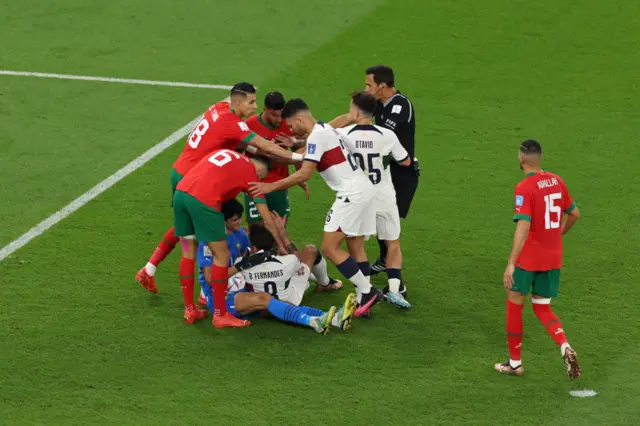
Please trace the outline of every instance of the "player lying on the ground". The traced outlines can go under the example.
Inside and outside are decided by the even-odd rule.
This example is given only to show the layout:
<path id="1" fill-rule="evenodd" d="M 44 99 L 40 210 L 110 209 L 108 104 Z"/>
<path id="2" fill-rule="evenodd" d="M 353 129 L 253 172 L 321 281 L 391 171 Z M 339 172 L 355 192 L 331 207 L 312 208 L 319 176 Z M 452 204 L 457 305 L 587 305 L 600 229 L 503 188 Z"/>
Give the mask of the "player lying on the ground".
<path id="1" fill-rule="evenodd" d="M 336 199 L 328 213 L 326 219 L 321 250 L 355 286 L 357 292 L 359 306 L 354 316 L 363 316 L 368 315 L 373 305 L 384 297 L 369 281 L 370 267 L 364 247 L 364 236 L 376 234 L 375 189 L 367 177 L 354 160 L 352 155 L 346 146 L 346 139 L 327 124 L 316 121 L 303 99 L 292 99 L 285 105 L 282 116 L 294 134 L 308 134 L 306 155 L 301 169 L 287 178 L 274 183 L 251 183 L 251 195 L 256 196 L 291 187 L 308 180 L 316 168 L 330 188 L 336 191 Z M 345 252 L 341 247 L 342 242 L 346 240 L 349 253 Z"/>
<path id="2" fill-rule="evenodd" d="M 239 257 L 243 256 L 249 253 L 251 248 L 251 244 L 247 234 L 241 225 L 242 221 L 243 207 L 235 198 L 223 203 L 221 208 L 225 219 L 227 245 L 230 253 L 230 257 L 229 266 L 231 267 Z M 318 278 L 314 274 L 312 279 L 318 283 L 316 287 L 316 292 L 327 291 L 334 291 L 342 286 L 342 282 L 334 279 L 327 275 L 327 269 L 326 262 L 318 251 L 315 265 L 312 269 L 318 272 Z M 205 243 L 199 243 L 197 257 L 199 268 L 199 279 L 201 283 L 208 279 L 213 261 L 213 254 Z M 286 221 L 275 213 L 278 219 L 276 222 L 278 228 L 286 226 Z M 202 305 L 207 305 L 205 294 L 201 290 L 198 302 Z M 252 228 L 263 225 L 256 224 L 252 224 Z M 280 232 L 281 238 L 284 233 Z"/>
<path id="3" fill-rule="evenodd" d="M 187 140 L 182 152 L 174 164 L 171 174 L 172 198 L 179 182 L 197 163 L 217 150 L 226 149 L 234 150 L 239 143 L 251 146 L 273 156 L 287 160 L 302 161 L 303 155 L 299 153 L 294 153 L 282 148 L 251 131 L 242 118 L 251 116 L 256 111 L 256 90 L 250 83 L 237 83 L 231 90 L 229 102 L 223 101 L 211 106 L 196 125 Z M 165 235 L 148 262 L 136 275 L 136 281 L 144 288 L 154 293 L 158 291 L 154 277 L 158 265 L 164 260 L 177 244 L 179 239 L 172 227 Z"/>
<path id="4" fill-rule="evenodd" d="M 266 310 L 281 320 L 309 326 L 323 334 L 330 325 L 346 330 L 351 329 L 351 321 L 356 305 L 355 294 L 349 294 L 343 306 L 336 312 L 333 306 L 327 313 L 315 308 L 300 306 L 305 291 L 309 286 L 309 274 L 312 269 L 318 277 L 328 279 L 326 264 L 315 246 L 306 246 L 300 253 L 286 232 L 283 219 L 278 217 L 276 221 L 283 241 L 291 254 L 281 256 L 273 254 L 275 243 L 273 236 L 261 226 L 253 225 L 250 234 L 254 255 L 237 260 L 239 264 L 250 260 L 250 267 L 245 266 L 241 273 L 245 287 L 236 291 L 230 291 L 227 295 L 227 310 L 249 324 L 248 318 L 252 315 Z M 211 309 L 212 290 L 205 280 L 200 280 L 203 291 L 207 296 L 208 305 Z M 327 284 L 322 291 L 333 291 L 341 288 L 341 283 Z M 229 287 L 235 286 L 235 278 L 229 280 Z M 251 258 L 262 254 L 255 261 Z"/>
<path id="5" fill-rule="evenodd" d="M 177 186 L 173 202 L 175 234 L 180 237 L 182 252 L 180 263 L 180 279 L 185 305 L 185 322 L 192 323 L 205 317 L 207 312 L 196 308 L 194 301 L 194 275 L 197 241 L 206 243 L 213 255 L 209 281 L 214 289 L 214 306 L 213 325 L 218 328 L 229 327 L 243 327 L 247 325 L 226 311 L 225 295 L 227 288 L 230 253 L 227 244 L 224 217 L 220 211 L 222 203 L 234 198 L 242 191 L 248 191 L 249 182 L 254 181 L 267 175 L 268 167 L 266 160 L 259 158 L 249 159 L 244 155 L 231 150 L 219 150 L 201 161 L 189 171 Z M 263 198 L 257 197 L 256 204 L 264 220 L 264 227 L 273 233 L 279 247 L 283 247 L 273 218 L 270 214 Z"/>
<path id="6" fill-rule="evenodd" d="M 376 230 L 379 240 L 384 241 L 387 246 L 386 269 L 388 278 L 387 297 L 389 301 L 401 307 L 410 308 L 411 306 L 400 292 L 401 280 L 402 254 L 399 240 L 401 229 L 400 220 L 396 198 L 389 167 L 393 159 L 401 166 L 409 166 L 411 161 L 407 152 L 400 143 L 397 137 L 392 131 L 382 127 L 373 125 L 373 118 L 377 105 L 376 97 L 361 90 L 353 94 L 350 107 L 350 118 L 357 124 L 336 130 L 345 136 L 347 144 L 359 166 L 368 176 L 376 191 Z"/>
<path id="7" fill-rule="evenodd" d="M 506 322 L 507 339 L 510 357 L 509 361 L 493 366 L 497 371 L 504 374 L 522 376 L 524 372 L 521 359 L 521 352 L 523 336 L 523 322 L 522 313 L 527 294 L 531 293 L 533 311 L 554 341 L 559 346 L 570 380 L 580 377 L 580 368 L 576 353 L 569 344 L 562 325 L 551 308 L 551 299 L 558 296 L 560 273 L 562 262 L 562 238 L 572 227 L 580 217 L 579 211 L 572 199 L 564 182 L 559 176 L 541 169 L 542 148 L 538 141 L 528 140 L 521 143 L 519 152 L 520 168 L 525 172 L 525 178 L 514 187 L 515 205 L 514 220 L 517 224 L 513 240 L 513 246 L 503 278 L 503 284 L 507 291 Z M 563 214 L 567 215 L 563 222 Z"/>

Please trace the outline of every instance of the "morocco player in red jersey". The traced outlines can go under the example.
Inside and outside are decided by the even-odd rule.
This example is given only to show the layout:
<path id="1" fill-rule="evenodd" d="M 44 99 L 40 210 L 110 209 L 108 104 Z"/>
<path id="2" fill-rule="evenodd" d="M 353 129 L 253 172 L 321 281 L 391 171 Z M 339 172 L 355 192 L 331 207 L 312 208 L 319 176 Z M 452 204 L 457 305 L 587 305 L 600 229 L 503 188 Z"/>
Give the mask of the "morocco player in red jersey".
<path id="1" fill-rule="evenodd" d="M 214 308 L 213 325 L 218 328 L 229 327 L 247 327 L 250 323 L 235 317 L 227 312 L 225 299 L 228 283 L 228 269 L 230 254 L 227 244 L 225 221 L 221 209 L 222 203 L 234 198 L 241 192 L 248 192 L 249 183 L 265 177 L 268 172 L 266 161 L 261 158 L 250 159 L 243 155 L 232 150 L 225 149 L 216 151 L 203 159 L 187 173 L 177 186 L 173 202 L 175 235 L 179 237 L 182 249 L 182 256 L 180 262 L 180 279 L 185 305 L 185 319 L 188 323 L 193 316 L 199 317 L 194 301 L 194 276 L 197 242 L 206 243 L 213 254 L 213 263 L 210 274 L 210 284 L 213 290 Z M 282 244 L 275 222 L 268 209 L 264 197 L 256 197 L 256 206 L 264 219 L 265 226 L 273 235 L 280 248 Z"/>
<path id="2" fill-rule="evenodd" d="M 524 372 L 521 359 L 521 350 L 523 331 L 522 309 L 528 293 L 532 293 L 532 305 L 534 313 L 560 349 L 570 379 L 579 378 L 580 370 L 576 353 L 569 344 L 561 323 L 551 308 L 551 298 L 558 296 L 560 272 L 562 265 L 562 239 L 580 217 L 579 211 L 572 199 L 563 180 L 558 175 L 541 170 L 542 147 L 538 142 L 533 140 L 526 140 L 521 144 L 519 156 L 521 168 L 525 174 L 525 179 L 515 186 L 515 211 L 514 220 L 517 224 L 512 249 L 504 275 L 503 280 L 507 292 L 506 313 L 506 329 L 510 360 L 502 364 L 497 364 L 493 367 L 500 373 L 522 376 Z"/>
<path id="3" fill-rule="evenodd" d="M 175 192 L 176 186 L 189 170 L 203 158 L 217 150 L 224 149 L 235 149 L 239 143 L 249 144 L 271 155 L 285 159 L 301 161 L 303 155 L 294 153 L 282 148 L 253 132 L 242 119 L 254 113 L 256 109 L 256 90 L 250 83 L 238 83 L 231 89 L 230 102 L 219 102 L 209 108 L 194 128 L 188 138 L 181 154 L 174 164 L 171 176 L 172 191 Z M 154 293 L 158 291 L 154 278 L 156 268 L 174 248 L 178 241 L 173 228 L 165 233 L 163 239 L 154 252 L 146 266 L 137 273 L 136 280 L 145 288 Z"/>
<path id="4" fill-rule="evenodd" d="M 262 112 L 252 116 L 245 121 L 250 129 L 260 136 L 275 143 L 286 139 L 290 146 L 293 135 L 286 124 L 282 119 L 281 112 L 285 104 L 284 96 L 279 92 L 271 92 L 266 95 L 264 102 L 264 108 Z M 287 219 L 290 215 L 290 206 L 287 189 L 280 191 L 274 191 L 265 195 L 269 209 L 278 213 L 280 217 Z M 270 183 L 283 179 L 289 176 L 289 168 L 288 164 L 275 165 L 274 163 L 269 174 L 263 181 Z M 249 224 L 261 222 L 261 218 L 256 209 L 250 195 L 245 195 L 245 209 L 247 212 L 247 220 Z M 304 182 L 303 187 L 308 192 L 308 188 Z"/>

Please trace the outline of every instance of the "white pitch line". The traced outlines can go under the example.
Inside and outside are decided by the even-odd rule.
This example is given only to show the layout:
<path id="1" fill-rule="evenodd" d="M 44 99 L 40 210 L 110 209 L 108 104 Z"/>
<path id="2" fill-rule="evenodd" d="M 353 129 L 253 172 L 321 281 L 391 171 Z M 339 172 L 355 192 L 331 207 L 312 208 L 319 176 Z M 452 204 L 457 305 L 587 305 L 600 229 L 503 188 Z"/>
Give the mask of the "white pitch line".
<path id="1" fill-rule="evenodd" d="M 64 219 L 101 194 L 121 180 L 141 167 L 155 157 L 174 144 L 190 132 L 198 121 L 203 116 L 200 115 L 180 128 L 151 148 L 104 180 L 96 185 L 64 207 L 47 218 L 32 228 L 24 234 L 1 249 L 0 250 L 0 261 L 2 261 L 40 235 Z"/>
<path id="2" fill-rule="evenodd" d="M 165 81 L 145 80 L 119 78 L 92 76 L 87 76 L 60 74 L 33 72 L 28 72 L 8 70 L 0 70 L 0 75 L 44 78 L 73 80 L 94 81 L 131 84 L 146 85 L 181 87 L 198 88 L 211 89 L 230 90 L 232 86 L 225 85 L 203 84 L 180 82 Z"/>

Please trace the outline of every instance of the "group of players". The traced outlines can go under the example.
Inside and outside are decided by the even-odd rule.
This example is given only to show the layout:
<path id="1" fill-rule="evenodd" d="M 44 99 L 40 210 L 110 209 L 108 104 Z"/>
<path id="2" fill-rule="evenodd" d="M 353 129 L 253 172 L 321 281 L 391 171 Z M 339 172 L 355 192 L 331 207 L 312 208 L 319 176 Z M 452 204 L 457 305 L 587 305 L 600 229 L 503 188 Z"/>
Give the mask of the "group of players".
<path id="1" fill-rule="evenodd" d="M 249 83 L 238 83 L 232 88 L 229 102 L 220 102 L 209 108 L 193 130 L 172 171 L 174 227 L 169 230 L 145 267 L 135 277 L 146 290 L 157 293 L 154 277 L 156 267 L 180 241 L 182 253 L 179 273 L 185 305 L 184 322 L 191 323 L 205 318 L 208 312 L 194 304 L 194 270 L 197 256 L 202 290 L 199 300 L 212 314 L 215 328 L 249 326 L 249 316 L 267 312 L 281 320 L 307 326 L 323 334 L 333 325 L 343 330 L 351 328 L 352 317 L 367 316 L 378 301 L 385 300 L 402 308 L 410 308 L 401 276 L 400 217 L 405 217 L 417 186 L 419 167 L 413 151 L 415 122 L 412 103 L 394 88 L 393 71 L 384 65 L 366 69 L 366 90 L 352 94 L 349 113 L 324 123 L 315 119 L 306 103 L 299 98 L 286 101 L 277 91 L 266 95 L 263 112 L 256 115 L 256 90 Z M 542 145 L 529 139 L 520 144 L 519 160 L 526 177 L 515 188 L 515 235 L 503 281 L 507 294 L 506 325 L 510 360 L 493 366 L 499 373 L 522 376 L 522 311 L 526 296 L 531 292 L 533 311 L 559 347 L 570 379 L 581 376 L 577 357 L 549 303 L 557 296 L 562 258 L 562 238 L 580 217 L 561 177 L 541 169 Z M 316 169 L 337 196 L 326 217 L 321 247 L 307 246 L 298 251 L 285 227 L 290 213 L 287 189 L 299 185 L 309 194 L 308 181 Z M 317 282 L 316 291 L 334 291 L 342 287 L 342 282 L 328 277 L 325 255 L 355 287 L 339 310 L 333 306 L 326 311 L 300 305 L 311 278 Z M 370 266 L 364 247 L 365 237 L 378 234 L 380 258 Z M 387 270 L 388 286 L 382 293 L 370 284 L 370 274 Z M 249 226 L 248 236 L 241 226 L 242 205 L 234 199 L 243 191 Z M 410 145 L 397 137 L 403 132 L 410 133 Z M 295 164 L 297 171 L 289 176 L 288 165 Z M 347 252 L 341 248 L 346 239 Z"/>
<path id="2" fill-rule="evenodd" d="M 238 83 L 232 88 L 229 102 L 219 102 L 208 109 L 187 139 L 183 152 L 174 164 L 171 177 L 173 191 L 174 227 L 169 230 L 145 267 L 138 272 L 136 279 L 147 291 L 158 292 L 154 277 L 157 266 L 179 242 L 182 250 L 179 274 L 185 306 L 184 321 L 191 324 L 206 317 L 208 309 L 213 315 L 213 324 L 216 328 L 249 326 L 248 315 L 265 311 L 282 320 L 309 326 L 324 334 L 332 324 L 343 329 L 351 328 L 352 317 L 367 316 L 378 301 L 385 300 L 402 308 L 410 308 L 401 276 L 400 217 L 390 167 L 393 162 L 399 167 L 417 166 L 394 132 L 372 123 L 382 99 L 398 97 L 387 120 L 395 126 L 406 116 L 406 121 L 413 121 L 412 105 L 393 86 L 393 72 L 388 66 L 367 68 L 366 90 L 352 94 L 349 112 L 328 123 L 317 121 L 302 98 L 286 101 L 279 92 L 266 95 L 263 112 L 256 114 L 256 90 L 250 83 Z M 307 246 L 300 252 L 285 229 L 290 212 L 287 189 L 299 185 L 309 194 L 308 182 L 316 168 L 337 197 L 326 217 L 321 247 Z M 348 294 L 342 308 L 331 307 L 327 312 L 299 305 L 311 278 L 317 282 L 316 291 L 334 291 L 342 287 L 342 282 L 328 277 L 325 255 L 354 284 L 356 292 Z M 371 269 L 364 247 L 365 237 L 377 234 L 386 250 L 376 264 L 383 264 L 388 276 L 388 288 L 382 293 L 370 284 Z M 202 291 L 199 300 L 207 309 L 200 308 L 194 302 L 194 274 L 196 257 L 199 265 Z M 235 196 L 244 191 L 249 226 L 248 235 L 239 227 L 243 210 Z M 289 164 L 295 164 L 297 171 L 289 176 Z M 347 252 L 341 248 L 346 239 Z"/>

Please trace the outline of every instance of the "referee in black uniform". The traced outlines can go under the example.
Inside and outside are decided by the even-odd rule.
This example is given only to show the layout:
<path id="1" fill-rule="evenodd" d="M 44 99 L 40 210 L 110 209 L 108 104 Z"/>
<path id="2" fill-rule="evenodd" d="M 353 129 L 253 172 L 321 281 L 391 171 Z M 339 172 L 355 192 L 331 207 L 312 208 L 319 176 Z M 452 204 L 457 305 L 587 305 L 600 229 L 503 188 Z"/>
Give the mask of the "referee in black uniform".
<path id="1" fill-rule="evenodd" d="M 415 111 L 410 100 L 395 88 L 394 74 L 391 67 L 383 65 L 376 65 L 366 69 L 366 85 L 365 90 L 376 97 L 379 103 L 375 116 L 375 124 L 389 129 L 396 134 L 401 144 L 407 151 L 412 161 L 411 167 L 402 167 L 391 161 L 390 168 L 392 179 L 396 194 L 396 199 L 400 218 L 406 218 L 418 185 L 420 171 L 418 161 L 415 157 Z M 386 245 L 384 241 L 378 240 L 380 251 L 379 257 L 371 267 L 372 275 L 386 270 Z M 402 283 L 399 290 L 406 298 L 406 287 Z"/>

